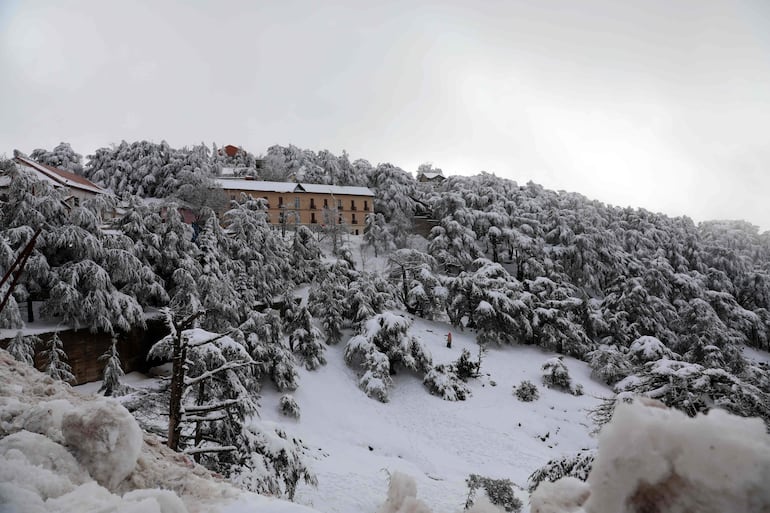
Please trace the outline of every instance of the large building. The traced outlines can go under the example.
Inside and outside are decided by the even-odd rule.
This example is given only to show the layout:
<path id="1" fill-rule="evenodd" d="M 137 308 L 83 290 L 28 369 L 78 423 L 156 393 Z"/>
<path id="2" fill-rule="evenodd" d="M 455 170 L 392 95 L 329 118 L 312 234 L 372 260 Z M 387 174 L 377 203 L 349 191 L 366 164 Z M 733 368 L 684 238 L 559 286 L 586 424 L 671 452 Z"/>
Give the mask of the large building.
<path id="1" fill-rule="evenodd" d="M 262 198 L 267 200 L 270 223 L 292 225 L 296 223 L 312 227 L 332 223 L 344 226 L 353 235 L 363 234 L 366 215 L 373 212 L 374 193 L 366 187 L 338 186 L 319 184 L 259 181 L 248 179 L 221 179 L 216 182 L 223 190 L 228 200 L 237 200 L 243 193 L 255 198 Z"/>

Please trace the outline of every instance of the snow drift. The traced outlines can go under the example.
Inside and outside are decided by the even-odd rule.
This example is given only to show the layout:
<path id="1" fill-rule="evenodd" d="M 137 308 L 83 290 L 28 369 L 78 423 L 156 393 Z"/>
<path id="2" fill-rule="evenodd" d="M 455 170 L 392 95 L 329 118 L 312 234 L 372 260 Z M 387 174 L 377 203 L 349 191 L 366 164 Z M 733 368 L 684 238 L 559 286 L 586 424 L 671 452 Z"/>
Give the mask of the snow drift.
<path id="1" fill-rule="evenodd" d="M 173 513 L 265 511 L 305 512 L 312 511 L 296 505 L 243 492 L 222 481 L 183 455 L 169 450 L 153 436 L 143 433 L 129 412 L 115 400 L 81 396 L 64 383 L 55 381 L 27 365 L 15 361 L 7 352 L 0 350 L 0 511 L 17 513 L 60 512 L 113 512 Z"/>
<path id="2" fill-rule="evenodd" d="M 599 438 L 598 453 L 586 484 L 569 477 L 550 483 L 542 483 L 531 497 L 531 513 L 654 513 L 658 512 L 741 513 L 770 511 L 770 438 L 761 419 L 736 417 L 718 408 L 692 418 L 679 411 L 667 408 L 655 401 L 645 400 L 619 406 L 611 422 L 604 427 Z"/>

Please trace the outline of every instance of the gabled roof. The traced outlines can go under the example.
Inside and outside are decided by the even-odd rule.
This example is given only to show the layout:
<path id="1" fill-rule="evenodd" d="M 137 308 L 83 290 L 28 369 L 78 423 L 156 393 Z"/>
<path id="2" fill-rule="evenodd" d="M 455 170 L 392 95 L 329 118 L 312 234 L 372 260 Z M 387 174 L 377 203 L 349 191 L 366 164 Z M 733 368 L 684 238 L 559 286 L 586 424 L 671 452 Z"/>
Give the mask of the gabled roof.
<path id="1" fill-rule="evenodd" d="M 441 173 L 429 172 L 421 172 L 418 176 L 418 180 L 420 176 L 422 176 L 429 180 L 432 180 L 440 178 L 442 180 L 446 178 Z"/>
<path id="2" fill-rule="evenodd" d="M 23 156 L 16 156 L 14 159 L 16 163 L 30 169 L 39 177 L 55 186 L 64 186 L 82 190 L 96 194 L 108 194 L 108 191 L 94 184 L 83 177 L 65 170 L 42 164 Z"/>
<path id="3" fill-rule="evenodd" d="M 335 194 L 341 195 L 374 196 L 374 193 L 368 187 L 339 186 L 320 184 L 260 181 L 241 179 L 221 179 L 216 181 L 216 184 L 224 190 L 241 190 L 259 192 L 271 192 L 284 193 L 303 192 L 334 195 Z"/>

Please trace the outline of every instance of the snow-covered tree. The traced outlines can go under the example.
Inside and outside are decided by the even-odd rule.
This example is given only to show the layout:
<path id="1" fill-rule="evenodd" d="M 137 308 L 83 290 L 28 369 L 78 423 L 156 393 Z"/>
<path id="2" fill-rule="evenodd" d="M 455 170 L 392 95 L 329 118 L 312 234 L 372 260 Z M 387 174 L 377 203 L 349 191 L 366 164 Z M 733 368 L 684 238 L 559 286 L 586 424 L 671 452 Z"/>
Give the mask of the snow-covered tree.
<path id="1" fill-rule="evenodd" d="M 632 363 L 639 364 L 665 359 L 675 360 L 679 358 L 657 338 L 650 336 L 642 336 L 635 340 L 630 347 L 628 353 Z"/>
<path id="2" fill-rule="evenodd" d="M 279 403 L 279 407 L 282 414 L 286 416 L 299 419 L 300 415 L 300 408 L 295 399 L 291 394 L 285 394 L 281 396 Z"/>
<path id="3" fill-rule="evenodd" d="M 299 225 L 295 231 L 289 253 L 289 263 L 293 272 L 293 278 L 296 283 L 303 283 L 310 282 L 318 271 L 320 264 L 321 251 L 317 241 L 312 231 L 304 225 Z"/>
<path id="4" fill-rule="evenodd" d="M 632 367 L 625 354 L 613 346 L 602 345 L 587 355 L 592 372 L 593 377 L 607 384 L 613 384 L 629 375 L 632 371 Z"/>
<path id="5" fill-rule="evenodd" d="M 458 374 L 455 368 L 452 365 L 440 364 L 431 368 L 424 376 L 423 382 L 431 394 L 439 396 L 443 399 L 449 401 L 464 401 L 471 393 L 470 388 Z"/>
<path id="6" fill-rule="evenodd" d="M 292 312 L 289 316 L 289 344 L 292 351 L 300 357 L 308 370 L 313 370 L 327 363 L 324 355 L 325 347 L 321 339 L 322 335 L 318 329 L 313 325 L 313 318 L 309 311 L 306 307 L 300 307 L 296 312 Z"/>
<path id="7" fill-rule="evenodd" d="M 473 230 L 450 217 L 442 220 L 440 225 L 433 228 L 430 234 L 430 241 L 427 252 L 436 259 L 444 268 L 446 272 L 453 273 L 467 269 L 473 261 L 481 256 L 481 251 L 477 244 L 477 238 Z"/>
<path id="8" fill-rule="evenodd" d="M 520 383 L 518 387 L 514 387 L 514 394 L 520 401 L 525 402 L 530 402 L 539 399 L 539 393 L 538 389 L 536 385 L 530 381 L 525 380 Z"/>
<path id="9" fill-rule="evenodd" d="M 307 447 L 297 437 L 289 437 L 283 429 L 276 424 L 261 421 L 250 424 L 247 428 L 251 452 L 245 454 L 238 466 L 233 467 L 233 474 L 229 477 L 233 483 L 245 489 L 265 495 L 284 496 L 289 500 L 293 500 L 300 481 L 312 486 L 317 486 L 317 479 L 310 467 L 311 456 Z"/>
<path id="10" fill-rule="evenodd" d="M 397 295 L 409 313 L 416 314 L 428 319 L 433 319 L 442 307 L 447 295 L 447 290 L 441 283 L 436 273 L 437 263 L 430 255 L 414 249 L 402 249 L 392 252 L 388 259 L 388 272 L 390 281 L 396 287 Z"/>
<path id="11" fill-rule="evenodd" d="M 51 151 L 43 149 L 36 149 L 30 154 L 30 158 L 40 163 L 66 170 L 78 174 L 83 174 L 83 157 L 74 151 L 69 143 L 62 142 Z"/>
<path id="12" fill-rule="evenodd" d="M 22 331 L 18 331 L 14 338 L 10 342 L 7 347 L 7 350 L 15 360 L 31 365 L 29 366 L 34 366 L 34 359 L 36 352 L 36 347 L 40 344 L 41 340 L 37 337 L 33 335 L 24 336 Z"/>
<path id="13" fill-rule="evenodd" d="M 550 388 L 556 388 L 564 390 L 569 390 L 571 386 L 571 379 L 567 368 L 562 357 L 554 357 L 546 361 L 541 367 L 543 383 Z"/>
<path id="14" fill-rule="evenodd" d="M 287 339 L 284 335 L 284 329 L 283 322 L 278 312 L 274 310 L 269 310 L 264 313 L 252 312 L 249 318 L 233 332 L 233 337 L 242 342 L 255 364 L 251 370 L 259 384 L 265 379 L 270 379 L 279 391 L 291 391 L 297 389 L 299 377 Z"/>
<path id="15" fill-rule="evenodd" d="M 346 303 L 347 283 L 346 273 L 347 269 L 344 265 L 336 264 L 321 272 L 321 279 L 313 283 L 309 293 L 308 308 L 315 317 L 319 319 L 326 334 L 326 343 L 332 345 L 341 341 L 345 313 L 348 308 Z"/>
<path id="16" fill-rule="evenodd" d="M 550 460 L 547 464 L 533 472 L 528 479 L 528 489 L 531 494 L 534 491 L 542 481 L 553 482 L 564 477 L 573 477 L 585 481 L 590 473 L 592 468 L 594 459 L 596 455 L 594 451 L 583 451 L 576 454 Z"/>
<path id="17" fill-rule="evenodd" d="M 615 389 L 618 393 L 616 397 L 607 401 L 604 406 L 596 411 L 594 418 L 600 425 L 610 420 L 616 401 L 629 401 L 635 396 L 640 395 L 659 400 L 667 406 L 681 410 L 691 416 L 716 408 L 722 408 L 736 415 L 746 417 L 760 417 L 770 427 L 770 394 L 751 383 L 735 376 L 723 369 L 709 368 L 697 364 L 664 359 L 648 363 L 640 370 L 616 384 Z"/>
<path id="18" fill-rule="evenodd" d="M 43 372 L 54 379 L 66 382 L 75 382 L 75 377 L 71 371 L 67 356 L 63 348 L 63 343 L 55 331 L 48 340 L 43 343 L 44 350 L 40 353 L 44 366 Z"/>
<path id="19" fill-rule="evenodd" d="M 375 192 L 374 202 L 374 209 L 376 213 L 381 213 L 392 228 L 395 243 L 397 247 L 406 247 L 407 235 L 411 231 L 412 219 L 417 210 L 417 183 L 411 175 L 403 170 L 390 164 L 386 163 L 378 165 L 374 171 L 370 173 L 368 186 Z"/>
<path id="20" fill-rule="evenodd" d="M 124 375 L 118 351 L 116 346 L 117 342 L 116 339 L 113 339 L 109 348 L 98 360 L 104 361 L 105 365 L 103 373 L 103 382 L 98 392 L 103 392 L 105 396 L 110 396 L 119 394 L 122 388 L 121 379 Z"/>
<path id="21" fill-rule="evenodd" d="M 514 486 L 510 479 L 495 479 L 475 474 L 470 474 L 466 481 L 469 491 L 464 508 L 468 509 L 472 507 L 474 503 L 476 493 L 479 488 L 484 490 L 491 503 L 509 513 L 514 512 L 518 513 L 521 509 L 522 505 L 521 501 L 516 496 L 514 490 Z"/>
<path id="22" fill-rule="evenodd" d="M 365 218 L 365 227 L 363 235 L 364 242 L 367 246 L 372 248 L 376 258 L 381 253 L 386 252 L 395 248 L 393 237 L 383 214 L 379 213 L 368 213 Z"/>
<path id="23" fill-rule="evenodd" d="M 414 337 L 408 334 L 411 323 L 408 319 L 392 312 L 383 312 L 372 317 L 362 324 L 358 334 L 348 341 L 345 352 L 345 358 L 349 365 L 359 364 L 363 367 L 364 373 L 359 382 L 360 387 L 370 396 L 384 402 L 388 402 L 388 390 L 392 383 L 392 376 L 400 366 L 426 374 L 431 368 L 431 356 L 427 349 Z"/>

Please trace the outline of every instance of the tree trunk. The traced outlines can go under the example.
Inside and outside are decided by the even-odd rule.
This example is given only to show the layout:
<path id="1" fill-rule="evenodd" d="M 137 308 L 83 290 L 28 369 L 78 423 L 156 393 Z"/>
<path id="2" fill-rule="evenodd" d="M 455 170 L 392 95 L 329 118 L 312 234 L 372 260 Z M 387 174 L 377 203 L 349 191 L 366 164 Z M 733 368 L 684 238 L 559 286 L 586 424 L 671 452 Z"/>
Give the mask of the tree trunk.
<path id="1" fill-rule="evenodd" d="M 34 321 L 34 317 L 33 302 L 31 296 L 32 295 L 28 295 L 27 304 L 27 313 L 28 323 L 33 323 Z"/>
<path id="2" fill-rule="evenodd" d="M 169 423 L 167 444 L 170 449 L 177 451 L 179 443 L 181 427 L 182 407 L 182 398 L 185 386 L 184 384 L 186 353 L 186 346 L 183 342 L 182 330 L 178 329 L 174 342 L 172 365 L 172 376 L 170 388 L 169 413 Z"/>

